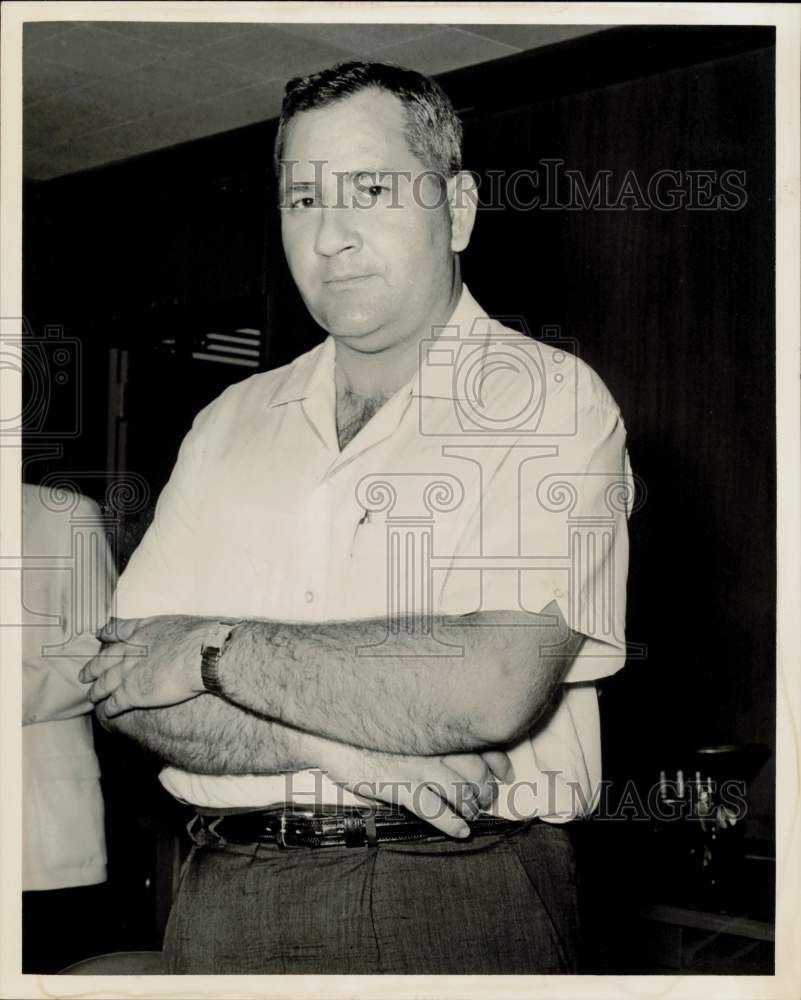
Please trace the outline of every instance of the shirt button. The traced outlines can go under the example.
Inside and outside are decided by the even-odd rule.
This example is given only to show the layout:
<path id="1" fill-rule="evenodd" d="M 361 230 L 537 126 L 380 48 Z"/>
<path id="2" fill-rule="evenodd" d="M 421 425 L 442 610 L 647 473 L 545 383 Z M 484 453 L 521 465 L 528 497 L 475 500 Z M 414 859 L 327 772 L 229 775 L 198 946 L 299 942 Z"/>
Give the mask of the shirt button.
<path id="1" fill-rule="evenodd" d="M 565 597 L 565 592 L 561 589 L 558 588 L 554 590 L 554 594 L 557 598 L 562 599 Z"/>
<path id="2" fill-rule="evenodd" d="M 304 599 L 306 603 L 313 603 L 315 596 L 312 590 L 307 590 L 304 595 Z"/>

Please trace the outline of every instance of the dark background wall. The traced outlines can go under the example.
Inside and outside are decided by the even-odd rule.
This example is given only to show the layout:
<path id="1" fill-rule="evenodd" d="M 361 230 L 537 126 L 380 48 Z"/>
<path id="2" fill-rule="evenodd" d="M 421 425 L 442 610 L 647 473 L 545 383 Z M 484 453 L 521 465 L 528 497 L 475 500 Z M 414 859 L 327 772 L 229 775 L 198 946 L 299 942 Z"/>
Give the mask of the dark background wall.
<path id="1" fill-rule="evenodd" d="M 487 113 L 478 110 L 468 121 L 468 162 L 476 170 L 517 170 L 541 159 L 560 159 L 589 179 L 610 170 L 613 196 L 630 170 L 642 186 L 660 170 L 678 171 L 688 198 L 692 172 L 742 170 L 747 200 L 742 208 L 506 211 L 484 214 L 465 264 L 466 281 L 490 313 L 523 314 L 535 335 L 544 324 L 557 324 L 606 382 L 625 416 L 633 468 L 647 487 L 647 502 L 632 522 L 629 637 L 648 646 L 648 655 L 607 684 L 604 717 L 608 741 L 607 764 L 615 757 L 623 771 L 644 757 L 673 761 L 689 746 L 754 741 L 774 745 L 774 509 L 773 50 L 764 47 L 569 95 L 556 95 L 531 107 Z M 770 813 L 773 773 L 768 764 L 752 787 L 752 808 Z"/>
<path id="2" fill-rule="evenodd" d="M 629 636 L 648 650 L 607 683 L 602 697 L 606 772 L 614 780 L 655 778 L 660 768 L 691 767 L 693 747 L 712 744 L 775 744 L 775 564 L 773 47 L 771 29 L 626 28 L 442 77 L 466 124 L 466 166 L 479 174 L 486 198 L 489 172 L 531 168 L 549 157 L 589 178 L 608 170 L 615 193 L 630 169 L 643 186 L 658 170 L 678 171 L 686 195 L 691 171 L 743 171 L 746 200 L 742 207 L 656 209 L 632 203 L 621 209 L 482 210 L 464 264 L 465 280 L 490 314 L 523 316 L 535 336 L 543 324 L 558 325 L 606 382 L 627 419 L 632 465 L 647 489 L 647 499 L 632 521 Z M 283 262 L 269 165 L 274 122 L 28 188 L 25 203 L 25 312 L 34 327 L 61 323 L 83 346 L 83 431 L 59 461 L 32 460 L 27 475 L 34 481 L 53 471 L 106 470 L 109 349 L 127 349 L 129 368 L 122 420 L 128 432 L 127 469 L 142 473 L 157 496 L 194 413 L 230 382 L 250 372 L 191 359 L 192 350 L 208 331 L 248 326 L 261 330 L 261 367 L 283 365 L 323 336 L 305 314 Z M 773 814 L 773 761 L 768 762 L 751 785 L 750 806 L 755 833 L 769 837 Z"/>

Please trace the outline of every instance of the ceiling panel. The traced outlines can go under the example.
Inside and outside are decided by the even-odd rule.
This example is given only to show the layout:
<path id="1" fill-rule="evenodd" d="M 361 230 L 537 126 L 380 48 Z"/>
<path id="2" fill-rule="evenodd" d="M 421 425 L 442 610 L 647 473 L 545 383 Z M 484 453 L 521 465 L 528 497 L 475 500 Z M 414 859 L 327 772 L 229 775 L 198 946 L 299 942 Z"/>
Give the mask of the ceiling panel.
<path id="1" fill-rule="evenodd" d="M 35 44 L 53 36 L 64 32 L 71 29 L 75 26 L 75 22 L 69 21 L 64 22 L 53 21 L 49 22 L 30 22 L 24 25 L 23 33 L 24 43 L 26 46 Z"/>
<path id="2" fill-rule="evenodd" d="M 188 108 L 184 105 L 154 115 L 148 118 L 120 124 L 106 130 L 101 143 L 92 150 L 94 165 L 99 165 L 119 156 L 108 157 L 106 147 L 126 151 L 125 156 L 134 156 L 145 150 L 150 151 L 218 132 L 222 115 L 215 113 L 214 109 L 197 104 Z"/>
<path id="3" fill-rule="evenodd" d="M 69 141 L 80 142 L 81 137 L 90 132 L 98 131 L 121 123 L 123 119 L 116 114 L 95 110 L 89 112 L 84 108 L 77 109 L 58 99 L 51 99 L 38 108 L 36 115 L 26 116 L 23 125 L 23 141 L 26 151 L 46 151 L 53 146 Z"/>
<path id="4" fill-rule="evenodd" d="M 25 150 L 40 150 L 55 146 L 72 138 L 76 140 L 78 151 L 82 148 L 81 138 L 86 135 L 124 122 L 124 117 L 112 109 L 107 109 L 89 104 L 84 100 L 77 101 L 72 98 L 75 91 L 54 96 L 36 106 L 36 114 L 25 114 L 23 122 L 23 141 Z"/>
<path id="5" fill-rule="evenodd" d="M 359 25 L 334 23 L 322 24 L 299 24 L 287 23 L 281 25 L 281 30 L 305 38 L 312 39 L 336 46 L 362 55 L 375 53 L 385 47 L 433 35 L 444 30 L 446 25 L 416 24 L 363 24 Z"/>
<path id="6" fill-rule="evenodd" d="M 107 79 L 84 88 L 79 92 L 72 92 L 69 96 L 74 99 L 79 97 L 93 107 L 107 113 L 115 113 L 125 120 L 134 120 L 144 117 L 148 118 L 157 113 L 177 106 L 186 102 L 179 95 L 169 88 L 162 88 L 144 81 L 139 77 L 122 76 Z"/>
<path id="7" fill-rule="evenodd" d="M 230 65 L 247 68 L 259 73 L 266 78 L 287 78 L 292 75 L 308 73 L 351 56 L 352 51 L 317 40 L 301 38 L 272 25 L 254 25 L 247 34 L 224 40 L 206 47 L 202 51 L 203 57 Z"/>
<path id="8" fill-rule="evenodd" d="M 27 54 L 23 61 L 23 98 L 26 105 L 49 99 L 55 95 L 104 79 L 100 73 L 64 66 Z"/>
<path id="9" fill-rule="evenodd" d="M 597 31 L 599 26 L 559 26 L 524 24 L 487 24 L 485 25 L 460 25 L 460 30 L 525 49 L 540 47 L 547 44 L 552 44 Z"/>
<path id="10" fill-rule="evenodd" d="M 55 159 L 66 168 L 63 173 L 71 173 L 97 165 L 125 158 L 134 154 L 118 129 L 106 129 L 87 133 L 80 137 L 80 141 L 68 141 L 54 144 L 46 149 L 33 150 L 27 158 L 31 164 L 38 164 L 41 171 L 43 164 Z"/>
<path id="11" fill-rule="evenodd" d="M 95 72 L 105 76 L 144 66 L 157 60 L 164 50 L 134 38 L 128 38 L 96 28 L 82 25 L 31 43 L 30 51 L 39 59 L 44 59 L 59 65 L 90 72 Z"/>
<path id="12" fill-rule="evenodd" d="M 454 28 L 447 28 L 434 35 L 395 44 L 381 49 L 380 53 L 381 59 L 399 63 L 424 73 L 435 74 L 515 54 L 519 49 L 509 45 L 473 35 Z"/>
<path id="13" fill-rule="evenodd" d="M 255 71 L 234 65 L 228 65 L 207 59 L 200 59 L 197 54 L 187 53 L 171 54 L 138 71 L 127 74 L 124 79 L 134 85 L 141 84 L 162 89 L 182 101 L 203 100 L 226 94 L 255 84 L 262 78 Z"/>
<path id="14" fill-rule="evenodd" d="M 178 52 L 188 52 L 234 36 L 248 33 L 253 26 L 246 23 L 204 23 L 194 22 L 188 23 L 152 22 L 101 21 L 87 23 L 91 26 Z"/>
<path id="15" fill-rule="evenodd" d="M 24 26 L 24 174 L 31 179 L 46 179 L 274 117 L 279 113 L 285 83 L 290 77 L 318 70 L 344 59 L 374 57 L 433 74 L 498 58 L 598 29 L 587 26 L 297 23 L 261 24 L 194 22 L 33 22 Z"/>
<path id="16" fill-rule="evenodd" d="M 92 165 L 89 158 L 74 140 L 67 142 L 53 142 L 47 148 L 31 149 L 26 147 L 24 154 L 24 173 L 25 177 L 34 179 L 39 178 L 46 179 L 65 175 L 86 169 Z M 27 128 L 24 124 L 23 129 L 23 141 Z"/>
<path id="17" fill-rule="evenodd" d="M 225 131 L 224 122 L 232 122 L 229 128 L 236 127 L 253 122 L 276 117 L 280 112 L 285 83 L 284 79 L 270 81 L 210 100 L 199 102 L 198 106 L 191 109 L 192 115 L 205 116 L 206 120 L 214 120 L 218 127 L 213 131 Z"/>

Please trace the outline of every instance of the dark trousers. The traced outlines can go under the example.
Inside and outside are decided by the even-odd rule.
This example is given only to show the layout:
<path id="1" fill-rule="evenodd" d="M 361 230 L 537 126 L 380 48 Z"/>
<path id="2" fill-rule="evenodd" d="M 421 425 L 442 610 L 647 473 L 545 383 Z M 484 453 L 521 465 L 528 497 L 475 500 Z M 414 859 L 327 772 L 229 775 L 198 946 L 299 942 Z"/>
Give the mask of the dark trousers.
<path id="1" fill-rule="evenodd" d="M 576 971 L 577 921 L 575 864 L 570 836 L 565 829 L 537 821 L 514 834 L 481 836 L 470 841 L 394 844 L 368 848 L 279 849 L 271 845 L 258 848 L 195 846 L 188 857 L 166 931 L 164 949 L 170 974 L 505 974 L 568 973 Z"/>

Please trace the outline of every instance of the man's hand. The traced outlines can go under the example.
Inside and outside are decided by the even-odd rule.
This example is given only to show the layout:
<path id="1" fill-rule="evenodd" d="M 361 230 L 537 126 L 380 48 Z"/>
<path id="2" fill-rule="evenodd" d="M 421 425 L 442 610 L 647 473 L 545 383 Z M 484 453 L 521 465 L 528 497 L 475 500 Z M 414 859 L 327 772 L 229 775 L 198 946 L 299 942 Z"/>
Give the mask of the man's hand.
<path id="1" fill-rule="evenodd" d="M 482 754 L 456 754 L 437 757 L 423 757 L 389 754 L 354 747 L 344 744 L 327 743 L 324 759 L 317 765 L 327 772 L 331 780 L 359 796 L 403 807 L 446 835 L 459 838 L 469 836 L 469 826 L 463 821 L 473 819 L 483 809 L 488 809 L 496 797 L 497 780 L 508 781 L 512 776 L 508 755 L 499 751 L 489 751 Z"/>
<path id="2" fill-rule="evenodd" d="M 242 709 L 288 726 L 335 740 L 395 754 L 428 755 L 489 749 L 513 742 L 541 716 L 583 642 L 583 636 L 569 628 L 555 600 L 538 615 L 506 611 L 450 617 L 441 620 L 450 640 L 463 647 L 463 655 L 433 658 L 420 654 L 419 637 L 428 625 L 421 619 L 399 639 L 399 649 L 390 656 L 370 655 L 386 639 L 386 619 L 284 623 L 259 619 L 240 621 L 217 667 L 223 698 Z M 82 672 L 82 679 L 93 685 L 89 696 L 96 702 L 107 699 L 106 715 L 111 719 L 131 709 L 173 708 L 203 692 L 200 651 L 220 619 L 167 615 L 118 621 L 99 635 L 107 644 Z"/>
<path id="3" fill-rule="evenodd" d="M 134 708 L 150 708 L 174 705 L 188 700 L 204 692 L 200 668 L 202 647 L 210 628 L 210 620 L 191 616 L 169 616 L 136 619 L 114 619 L 97 634 L 103 645 L 101 651 L 85 665 L 80 674 L 81 681 L 92 684 L 88 697 L 95 703 L 105 700 L 105 715 L 109 718 Z"/>

